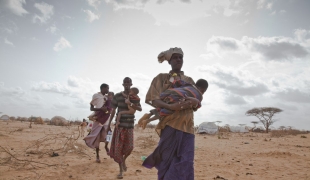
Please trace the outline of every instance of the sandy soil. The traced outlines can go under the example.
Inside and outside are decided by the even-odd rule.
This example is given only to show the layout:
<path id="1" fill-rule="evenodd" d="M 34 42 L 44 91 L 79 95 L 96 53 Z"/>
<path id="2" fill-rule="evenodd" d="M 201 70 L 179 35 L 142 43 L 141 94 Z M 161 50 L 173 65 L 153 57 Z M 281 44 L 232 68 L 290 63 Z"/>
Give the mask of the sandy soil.
<path id="1" fill-rule="evenodd" d="M 108 179 L 115 179 L 118 172 L 118 164 L 108 157 L 105 152 L 103 142 L 101 145 L 101 164 L 95 162 L 95 151 L 87 147 L 81 137 L 78 138 L 78 126 L 65 127 L 46 125 L 33 125 L 29 129 L 29 122 L 6 122 L 0 121 L 0 180 L 21 179 L 99 179 L 107 180 Z M 305 134 L 306 138 L 301 138 L 301 135 L 276 138 L 270 138 L 270 134 L 250 133 L 242 134 L 234 133 L 226 134 L 227 139 L 220 139 L 215 135 L 196 135 L 195 168 L 195 180 L 222 179 L 247 179 L 251 180 L 266 179 L 294 179 L 299 180 L 310 179 L 310 134 Z M 159 139 L 153 129 L 147 129 L 143 131 L 140 129 L 135 129 L 135 148 L 127 163 L 128 170 L 124 175 L 124 179 L 133 180 L 156 180 L 157 176 L 157 169 L 147 169 L 141 166 L 142 161 L 140 157 L 149 155 L 155 147 Z M 50 157 L 54 153 L 58 153 L 58 156 Z"/>

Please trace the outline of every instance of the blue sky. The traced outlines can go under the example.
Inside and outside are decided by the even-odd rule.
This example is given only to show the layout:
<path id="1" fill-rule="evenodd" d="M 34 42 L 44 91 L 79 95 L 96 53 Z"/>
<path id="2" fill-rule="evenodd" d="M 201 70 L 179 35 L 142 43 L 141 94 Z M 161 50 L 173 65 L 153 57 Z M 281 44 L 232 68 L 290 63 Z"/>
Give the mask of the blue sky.
<path id="1" fill-rule="evenodd" d="M 171 69 L 168 63 L 159 64 L 156 57 L 159 53 L 172 47 L 181 47 L 184 52 L 184 60 L 183 71 L 195 80 L 205 78 L 209 83 L 209 88 L 204 97 L 202 108 L 195 113 L 195 124 L 197 125 L 204 121 L 222 121 L 222 123 L 231 125 L 244 124 L 250 125 L 257 118 L 244 116 L 246 111 L 255 107 L 277 107 L 285 110 L 275 117 L 277 121 L 274 126 L 291 126 L 301 129 L 310 129 L 310 78 L 310 22 L 307 17 L 310 17 L 310 1 L 304 0 L 285 1 L 273 0 L 225 0 L 221 1 L 213 0 L 208 1 L 198 0 L 160 0 L 156 1 L 146 0 L 68 0 L 64 1 L 30 0 L 0 0 L 0 112 L 13 116 L 38 116 L 49 118 L 59 115 L 71 120 L 86 118 L 89 113 L 89 104 L 92 94 L 99 91 L 100 83 L 110 84 L 110 91 L 118 92 L 122 90 L 122 79 L 127 76 L 132 77 L 134 86 L 139 88 L 143 111 L 136 114 L 137 119 L 152 108 L 144 103 L 145 95 L 153 77 L 162 72 L 167 72 Z"/>

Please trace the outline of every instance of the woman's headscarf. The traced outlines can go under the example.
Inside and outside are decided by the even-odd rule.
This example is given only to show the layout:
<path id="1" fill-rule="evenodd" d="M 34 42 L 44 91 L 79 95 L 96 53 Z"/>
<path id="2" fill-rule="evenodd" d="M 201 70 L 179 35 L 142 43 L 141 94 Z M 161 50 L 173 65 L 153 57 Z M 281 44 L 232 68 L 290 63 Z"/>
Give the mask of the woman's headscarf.
<path id="1" fill-rule="evenodd" d="M 184 55 L 182 49 L 180 48 L 174 47 L 176 48 L 171 48 L 168 50 L 161 52 L 158 56 L 158 62 L 161 63 L 166 60 L 169 61 L 174 53 L 180 54 Z"/>

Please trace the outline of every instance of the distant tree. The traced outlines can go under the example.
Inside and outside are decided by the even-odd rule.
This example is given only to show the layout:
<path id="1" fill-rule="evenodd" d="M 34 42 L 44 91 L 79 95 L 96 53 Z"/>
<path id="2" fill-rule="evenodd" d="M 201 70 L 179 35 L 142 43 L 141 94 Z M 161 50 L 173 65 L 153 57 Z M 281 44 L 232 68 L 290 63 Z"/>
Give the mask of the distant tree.
<path id="1" fill-rule="evenodd" d="M 11 117 L 9 119 L 13 121 L 17 119 L 13 116 L 9 116 Z"/>
<path id="2" fill-rule="evenodd" d="M 237 124 L 240 126 L 245 126 L 247 124 Z"/>
<path id="3" fill-rule="evenodd" d="M 249 109 L 246 113 L 247 116 L 256 116 L 259 120 L 264 126 L 266 130 L 266 134 L 267 133 L 269 132 L 269 128 L 275 121 L 276 120 L 272 119 L 275 114 L 284 111 L 278 108 L 272 107 L 261 107 L 259 108 L 254 108 L 250 110 Z"/>
<path id="4" fill-rule="evenodd" d="M 256 121 L 251 121 L 251 123 L 253 123 L 255 129 L 256 125 L 257 124 L 260 122 Z"/>
<path id="5" fill-rule="evenodd" d="M 213 122 L 218 124 L 216 124 L 218 128 L 219 131 L 220 127 L 219 124 L 223 121 L 215 121 Z"/>
<path id="6" fill-rule="evenodd" d="M 280 126 L 278 129 L 283 131 L 284 130 L 287 128 L 284 126 Z"/>

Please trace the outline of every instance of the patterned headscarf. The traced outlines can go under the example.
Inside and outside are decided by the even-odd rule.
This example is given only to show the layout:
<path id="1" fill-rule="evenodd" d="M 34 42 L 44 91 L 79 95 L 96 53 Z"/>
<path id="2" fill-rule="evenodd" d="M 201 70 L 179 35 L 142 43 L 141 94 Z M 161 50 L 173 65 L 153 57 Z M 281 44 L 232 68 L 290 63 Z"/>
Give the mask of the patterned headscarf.
<path id="1" fill-rule="evenodd" d="M 166 60 L 169 61 L 174 53 L 180 54 L 184 55 L 182 49 L 180 48 L 174 47 L 176 48 L 171 48 L 168 50 L 161 52 L 158 56 L 158 62 L 161 63 Z"/>

